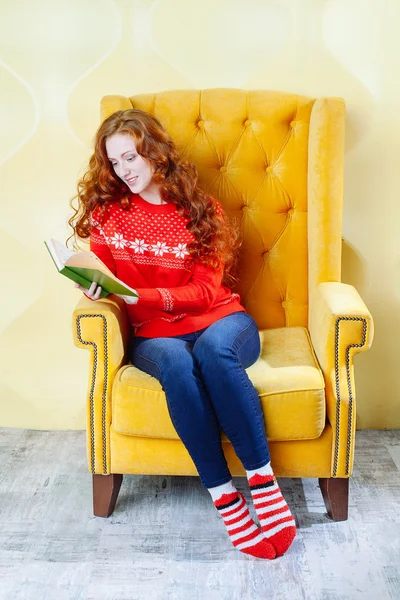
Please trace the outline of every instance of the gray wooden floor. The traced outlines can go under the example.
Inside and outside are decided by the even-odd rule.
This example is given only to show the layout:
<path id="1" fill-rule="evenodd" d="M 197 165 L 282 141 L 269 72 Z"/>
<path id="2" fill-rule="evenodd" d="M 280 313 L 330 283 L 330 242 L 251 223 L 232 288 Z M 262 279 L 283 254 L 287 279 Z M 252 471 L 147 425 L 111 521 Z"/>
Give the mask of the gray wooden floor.
<path id="1" fill-rule="evenodd" d="M 228 540 L 222 520 L 218 518 L 208 494 L 195 477 L 125 476 L 114 514 L 108 519 L 93 517 L 91 511 L 91 479 L 87 470 L 84 432 L 0 429 L 0 600 L 297 600 L 400 599 L 400 431 L 363 431 L 357 433 L 356 465 L 350 484 L 350 517 L 347 522 L 335 523 L 327 518 L 316 480 L 280 479 L 281 488 L 296 517 L 298 535 L 287 555 L 272 562 L 253 559 L 235 550 Z M 237 487 L 250 499 L 245 479 L 237 478 Z"/>

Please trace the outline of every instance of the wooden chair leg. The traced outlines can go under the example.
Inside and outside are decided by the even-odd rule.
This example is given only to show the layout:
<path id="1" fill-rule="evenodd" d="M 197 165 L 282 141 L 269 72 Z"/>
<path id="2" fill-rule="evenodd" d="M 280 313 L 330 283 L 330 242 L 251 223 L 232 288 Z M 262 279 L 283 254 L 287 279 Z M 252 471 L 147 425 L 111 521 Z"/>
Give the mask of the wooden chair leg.
<path id="1" fill-rule="evenodd" d="M 107 475 L 93 474 L 93 511 L 95 516 L 106 517 L 110 516 L 114 509 L 122 482 L 124 476 L 120 474 L 111 474 Z"/>
<path id="2" fill-rule="evenodd" d="M 349 478 L 319 478 L 319 484 L 327 511 L 329 517 L 335 521 L 344 521 L 348 519 L 348 504 L 349 482 Z"/>

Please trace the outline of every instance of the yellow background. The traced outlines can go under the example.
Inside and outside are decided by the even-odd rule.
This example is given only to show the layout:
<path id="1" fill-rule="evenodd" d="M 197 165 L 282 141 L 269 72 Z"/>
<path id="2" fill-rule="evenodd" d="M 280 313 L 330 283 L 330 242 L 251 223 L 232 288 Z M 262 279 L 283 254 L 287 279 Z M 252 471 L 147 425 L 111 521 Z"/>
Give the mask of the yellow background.
<path id="1" fill-rule="evenodd" d="M 60 429 L 85 428 L 85 393 L 90 355 L 72 346 L 71 313 L 80 295 L 71 282 L 56 273 L 42 241 L 51 237 L 62 240 L 68 236 L 69 199 L 75 194 L 77 178 L 84 172 L 94 133 L 99 123 L 99 100 L 105 94 L 129 95 L 173 89 L 224 87 L 280 90 L 317 97 L 323 95 L 343 96 L 347 106 L 345 191 L 343 221 L 343 281 L 356 287 L 374 317 L 376 331 L 372 350 L 355 358 L 357 393 L 357 428 L 400 428 L 400 351 L 400 234 L 400 134 L 399 130 L 400 4 L 397 0 L 204 0 L 197 2 L 186 0 L 18 0 L 0 3 L 0 165 L 1 211 L 0 265 L 2 286 L 0 320 L 0 426 Z"/>

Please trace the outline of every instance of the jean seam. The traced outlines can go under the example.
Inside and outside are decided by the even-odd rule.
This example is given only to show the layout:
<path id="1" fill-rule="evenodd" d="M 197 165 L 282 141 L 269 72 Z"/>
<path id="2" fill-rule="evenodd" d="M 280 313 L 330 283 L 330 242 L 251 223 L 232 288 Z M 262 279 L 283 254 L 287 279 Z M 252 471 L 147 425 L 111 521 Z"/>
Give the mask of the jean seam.
<path id="1" fill-rule="evenodd" d="M 240 377 L 246 388 L 250 396 L 251 402 L 250 400 L 251 409 L 257 424 L 258 435 L 266 437 L 265 427 L 265 423 L 261 404 L 261 400 L 259 406 L 256 405 L 256 399 L 254 394 L 254 390 L 258 396 L 258 392 L 249 380 L 244 368 L 240 364 L 239 369 Z M 251 327 L 255 325 L 253 319 L 247 326 L 247 327 L 238 333 L 232 344 L 232 348 L 239 363 L 238 352 L 239 348 L 251 338 L 252 333 L 251 330 L 247 336 L 246 334 Z M 258 334 L 258 328 L 253 332 Z M 262 425 L 261 420 L 264 422 L 264 426 Z M 269 449 L 268 451 L 268 460 L 269 458 Z M 244 465 L 242 458 L 241 460 L 242 464 Z M 261 416 L 259 413 L 260 410 Z"/>
<path id="2" fill-rule="evenodd" d="M 253 326 L 256 325 L 252 322 L 250 322 L 247 327 L 238 333 L 234 340 L 232 344 L 232 349 L 236 351 L 237 353 L 241 345 L 242 345 L 251 337 L 252 333 L 251 330 L 249 334 L 250 335 L 245 336 L 246 332 Z M 258 327 L 256 330 L 258 335 Z"/>
<path id="3" fill-rule="evenodd" d="M 262 426 L 261 419 L 264 421 L 263 413 L 262 408 L 260 405 L 258 408 L 261 412 L 261 416 L 258 412 L 256 404 L 256 400 L 254 396 L 254 390 L 257 392 L 254 387 L 251 386 L 251 382 L 249 382 L 247 378 L 241 374 L 243 380 L 250 395 L 251 399 L 250 404 L 252 408 L 253 414 L 257 424 L 258 434 L 266 437 L 265 427 Z M 243 464 L 243 460 L 241 458 L 242 462 Z"/>
<path id="4" fill-rule="evenodd" d="M 244 381 L 252 399 L 251 403 L 255 412 L 255 415 L 258 422 L 257 409 L 255 403 L 254 390 L 258 394 L 257 390 L 255 388 L 251 383 L 248 378 L 247 374 L 245 373 L 245 369 L 240 369 L 240 374 L 243 381 Z M 251 337 L 252 333 L 251 333 L 241 341 L 241 344 L 238 343 L 238 339 L 240 340 L 241 336 L 243 336 L 254 323 L 252 321 L 247 327 L 238 334 L 233 343 L 232 347 L 235 351 L 237 357 L 240 346 L 243 346 Z M 262 428 L 261 430 L 261 425 L 259 422 L 260 432 L 266 433 Z M 261 416 L 263 416 L 262 409 L 260 405 L 259 409 L 261 410 Z M 257 331 L 258 334 L 258 328 Z"/>

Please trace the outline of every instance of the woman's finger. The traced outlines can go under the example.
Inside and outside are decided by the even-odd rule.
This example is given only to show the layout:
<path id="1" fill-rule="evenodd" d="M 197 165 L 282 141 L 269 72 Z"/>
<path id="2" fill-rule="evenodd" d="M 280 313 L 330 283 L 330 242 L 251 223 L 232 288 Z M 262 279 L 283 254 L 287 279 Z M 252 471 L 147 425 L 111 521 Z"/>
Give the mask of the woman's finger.
<path id="1" fill-rule="evenodd" d="M 80 285 L 79 283 L 75 283 L 75 287 L 79 289 L 88 297 L 92 300 L 96 300 L 100 299 L 102 291 L 102 287 L 97 284 L 96 282 L 92 282 L 89 288 L 86 288 Z"/>
<path id="2" fill-rule="evenodd" d="M 93 281 L 90 287 L 89 286 L 88 294 L 90 295 L 94 295 L 95 293 L 96 288 L 97 284 L 97 283 Z"/>

